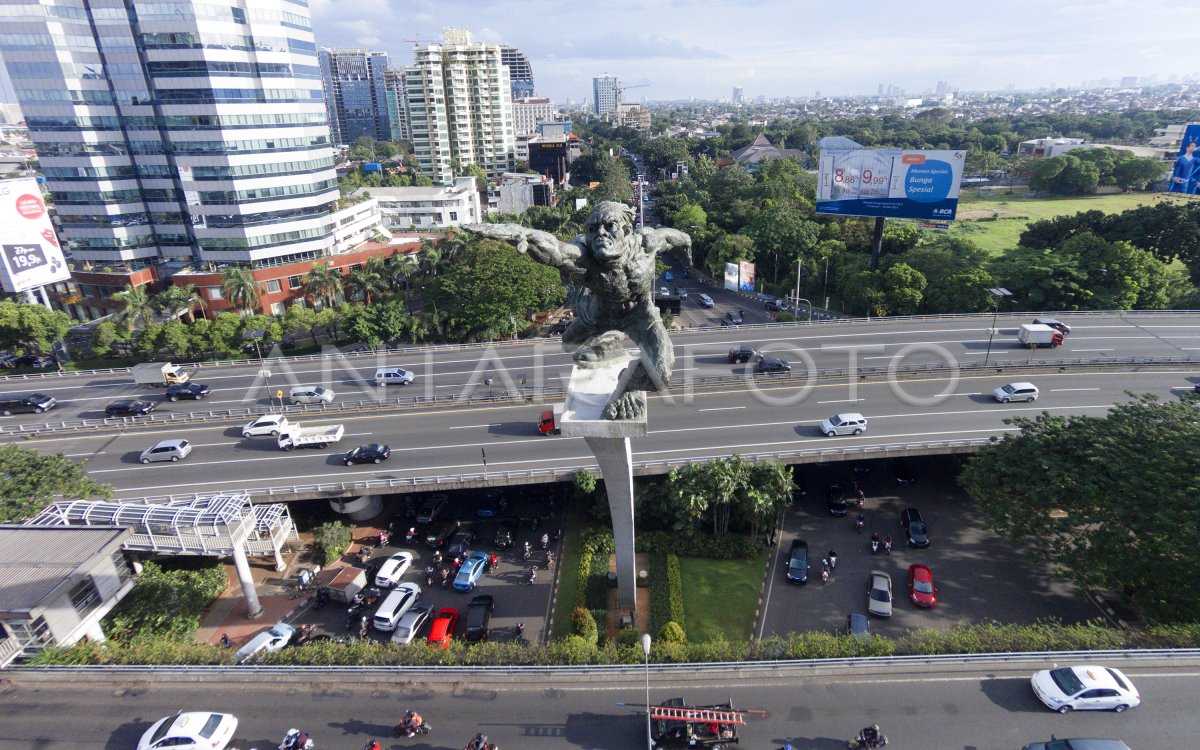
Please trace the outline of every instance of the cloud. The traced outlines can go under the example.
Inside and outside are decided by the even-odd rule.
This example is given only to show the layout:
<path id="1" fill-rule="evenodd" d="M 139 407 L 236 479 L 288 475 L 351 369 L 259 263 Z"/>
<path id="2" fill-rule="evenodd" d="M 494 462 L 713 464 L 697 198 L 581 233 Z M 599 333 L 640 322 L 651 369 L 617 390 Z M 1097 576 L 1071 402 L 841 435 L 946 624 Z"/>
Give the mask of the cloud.
<path id="1" fill-rule="evenodd" d="M 718 51 L 697 46 L 688 45 L 678 39 L 666 37 L 656 33 L 638 35 L 610 33 L 598 36 L 592 36 L 576 41 L 552 41 L 540 48 L 539 52 L 549 57 L 564 59 L 575 58 L 589 60 L 634 60 L 666 58 L 684 60 L 721 59 L 726 56 Z"/>

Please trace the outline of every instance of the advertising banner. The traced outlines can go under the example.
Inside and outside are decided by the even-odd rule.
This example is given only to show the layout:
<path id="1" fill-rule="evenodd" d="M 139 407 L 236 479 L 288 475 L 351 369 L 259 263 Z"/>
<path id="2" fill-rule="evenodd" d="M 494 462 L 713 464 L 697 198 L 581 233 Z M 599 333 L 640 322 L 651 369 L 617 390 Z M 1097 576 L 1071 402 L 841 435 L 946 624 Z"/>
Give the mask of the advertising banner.
<path id="1" fill-rule="evenodd" d="M 1200 194 L 1200 124 L 1189 124 L 1186 129 L 1172 171 L 1168 186 L 1168 192 L 1191 194 Z"/>
<path id="2" fill-rule="evenodd" d="M 0 284 L 6 292 L 18 293 L 70 278 L 70 274 L 36 180 L 31 177 L 0 182 Z"/>
<path id="3" fill-rule="evenodd" d="M 739 264 L 740 277 L 739 284 L 740 291 L 755 292 L 755 276 L 756 268 L 754 263 L 744 261 Z"/>
<path id="4" fill-rule="evenodd" d="M 848 149 L 823 151 L 820 155 L 816 211 L 824 214 L 945 221 L 955 218 L 965 159 L 965 151 L 937 151 Z"/>
<path id="5" fill-rule="evenodd" d="M 731 263 L 727 262 L 725 265 L 724 276 L 724 289 L 730 291 L 739 291 L 738 283 L 739 271 L 739 267 L 737 263 Z"/>

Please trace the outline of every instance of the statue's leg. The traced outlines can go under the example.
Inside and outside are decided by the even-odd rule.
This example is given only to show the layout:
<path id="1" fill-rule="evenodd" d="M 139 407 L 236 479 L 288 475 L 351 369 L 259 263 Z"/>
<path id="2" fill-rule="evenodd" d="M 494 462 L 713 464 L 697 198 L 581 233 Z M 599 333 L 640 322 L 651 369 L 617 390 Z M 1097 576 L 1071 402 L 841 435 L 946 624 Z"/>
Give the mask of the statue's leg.
<path id="1" fill-rule="evenodd" d="M 562 340 L 564 351 L 573 352 L 575 361 L 581 365 L 600 362 L 613 358 L 622 351 L 625 335 L 622 331 L 608 330 L 598 334 L 592 326 L 585 324 L 579 319 L 575 319 L 564 332 Z"/>
<path id="2" fill-rule="evenodd" d="M 655 308 L 641 310 L 627 320 L 626 330 L 640 350 L 639 359 L 629 365 L 626 386 L 606 405 L 604 414 L 607 419 L 624 419 L 640 417 L 645 411 L 644 391 L 655 391 L 668 385 L 674 362 L 673 346 Z"/>

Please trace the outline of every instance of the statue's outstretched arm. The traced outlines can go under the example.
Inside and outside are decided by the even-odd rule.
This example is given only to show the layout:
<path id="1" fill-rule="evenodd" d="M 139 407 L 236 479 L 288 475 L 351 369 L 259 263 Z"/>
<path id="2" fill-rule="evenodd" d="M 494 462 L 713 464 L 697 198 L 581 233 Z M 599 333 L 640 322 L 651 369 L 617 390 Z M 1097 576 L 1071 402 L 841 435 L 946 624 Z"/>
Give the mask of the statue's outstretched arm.
<path id="1" fill-rule="evenodd" d="M 692 266 L 692 245 L 690 235 L 679 230 L 668 228 L 644 228 L 640 230 L 643 240 L 643 247 L 649 253 L 658 254 L 672 250 L 681 252 L 684 256 L 687 266 Z"/>
<path id="2" fill-rule="evenodd" d="M 576 244 L 558 240 L 553 234 L 515 224 L 465 224 L 462 229 L 488 238 L 511 243 L 522 253 L 527 252 L 540 262 L 547 264 L 568 272 L 577 271 L 581 250 Z"/>

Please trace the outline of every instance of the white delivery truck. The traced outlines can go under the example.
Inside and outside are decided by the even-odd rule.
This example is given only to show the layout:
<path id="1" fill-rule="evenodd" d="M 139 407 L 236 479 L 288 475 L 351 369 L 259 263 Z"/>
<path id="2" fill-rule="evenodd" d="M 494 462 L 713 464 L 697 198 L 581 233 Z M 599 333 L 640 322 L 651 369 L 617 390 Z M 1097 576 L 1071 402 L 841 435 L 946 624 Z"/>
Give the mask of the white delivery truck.
<path id="1" fill-rule="evenodd" d="M 340 424 L 305 427 L 297 423 L 290 423 L 277 437 L 278 446 L 282 450 L 291 450 L 297 447 L 311 447 L 324 448 L 333 443 L 340 441 L 344 433 L 344 426 Z"/>
<path id="2" fill-rule="evenodd" d="M 1018 338 L 1022 344 L 1029 348 L 1040 346 L 1056 347 L 1064 343 L 1064 337 L 1061 332 L 1047 325 L 1035 324 L 1022 324 L 1018 331 Z"/>
<path id="3" fill-rule="evenodd" d="M 182 366 L 169 363 L 146 363 L 134 365 L 130 370 L 136 384 L 148 387 L 163 387 L 174 384 L 183 384 L 188 382 L 190 377 L 189 373 Z"/>

